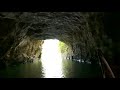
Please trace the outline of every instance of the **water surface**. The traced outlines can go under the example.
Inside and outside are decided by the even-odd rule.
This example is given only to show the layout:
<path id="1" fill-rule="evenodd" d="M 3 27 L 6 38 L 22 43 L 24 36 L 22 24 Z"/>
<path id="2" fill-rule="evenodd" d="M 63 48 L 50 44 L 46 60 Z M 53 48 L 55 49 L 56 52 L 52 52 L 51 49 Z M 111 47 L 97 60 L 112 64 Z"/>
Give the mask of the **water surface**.
<path id="1" fill-rule="evenodd" d="M 36 59 L 36 61 L 32 63 L 22 64 L 15 66 L 8 67 L 4 69 L 0 70 L 0 77 L 3 78 L 98 78 L 102 77 L 100 68 L 98 64 L 95 65 L 76 62 L 77 61 L 67 60 L 62 60 L 61 64 L 57 62 L 56 64 L 51 64 L 49 61 L 49 67 L 45 66 L 43 62 L 41 61 L 37 61 Z"/>

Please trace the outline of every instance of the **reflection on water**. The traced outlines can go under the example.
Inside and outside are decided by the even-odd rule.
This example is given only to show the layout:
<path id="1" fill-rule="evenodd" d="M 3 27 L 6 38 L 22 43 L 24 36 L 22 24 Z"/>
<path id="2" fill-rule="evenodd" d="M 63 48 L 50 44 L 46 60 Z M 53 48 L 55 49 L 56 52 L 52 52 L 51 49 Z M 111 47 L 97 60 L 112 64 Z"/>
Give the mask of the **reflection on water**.
<path id="1" fill-rule="evenodd" d="M 94 64 L 93 66 L 93 64 L 85 63 L 81 63 L 76 61 L 68 60 L 64 60 L 62 61 L 63 65 L 63 69 L 64 77 L 67 78 L 98 78 L 102 77 L 102 74 L 100 68 L 98 64 Z"/>
<path id="2" fill-rule="evenodd" d="M 42 74 L 43 76 L 42 71 L 42 66 L 41 62 L 37 61 L 33 63 L 22 64 L 15 66 L 8 67 L 5 69 L 0 70 L 0 77 L 17 78 L 36 78 L 43 77 Z"/>
<path id="3" fill-rule="evenodd" d="M 6 77 L 9 78 L 45 78 L 43 77 L 56 78 L 54 77 L 58 78 L 62 77 L 67 78 L 97 78 L 102 77 L 100 69 L 101 68 L 97 65 L 88 64 L 80 63 L 75 61 L 67 60 L 62 60 L 62 64 L 61 65 L 63 66 L 59 66 L 59 65 L 57 66 L 62 68 L 60 69 L 61 68 L 57 69 L 54 69 L 51 65 L 51 70 L 50 72 L 50 68 L 47 73 L 44 69 L 44 68 L 48 69 L 49 68 L 47 68 L 43 66 L 42 67 L 42 63 L 41 61 L 37 61 L 33 63 L 22 64 L 17 66 L 11 67 L 9 67 L 5 69 L 0 70 L 0 77 L 3 78 L 1 77 L 6 78 Z M 61 73 L 62 71 L 62 75 Z M 54 74 L 56 75 L 53 75 Z"/>

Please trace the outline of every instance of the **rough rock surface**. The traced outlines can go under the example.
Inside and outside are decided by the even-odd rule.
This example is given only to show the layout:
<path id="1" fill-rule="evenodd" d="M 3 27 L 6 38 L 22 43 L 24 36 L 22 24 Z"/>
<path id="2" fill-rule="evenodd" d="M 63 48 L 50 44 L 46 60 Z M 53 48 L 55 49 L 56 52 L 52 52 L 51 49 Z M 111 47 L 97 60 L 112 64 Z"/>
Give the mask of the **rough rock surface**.
<path id="1" fill-rule="evenodd" d="M 107 37 L 104 33 L 103 23 L 103 19 L 104 13 L 100 12 L 35 12 L 37 13 L 31 12 L 1 12 L 0 15 L 0 57 L 1 61 L 10 61 L 14 60 L 15 61 L 19 61 L 21 57 L 22 58 L 26 57 L 30 57 L 34 54 L 37 58 L 39 56 L 38 53 L 42 53 L 38 49 L 42 44 L 44 39 L 57 39 L 63 42 L 69 46 L 68 51 L 68 55 L 71 55 L 68 57 L 83 59 L 81 60 L 96 62 L 97 58 L 95 50 L 97 49 L 95 48 L 100 48 L 105 52 L 107 53 L 107 51 L 112 46 L 107 47 L 102 44 L 104 44 L 104 40 L 108 41 L 108 45 L 113 42 L 108 38 Z M 112 53 L 106 54 L 109 56 Z M 13 59 L 18 58 L 15 60 Z"/>

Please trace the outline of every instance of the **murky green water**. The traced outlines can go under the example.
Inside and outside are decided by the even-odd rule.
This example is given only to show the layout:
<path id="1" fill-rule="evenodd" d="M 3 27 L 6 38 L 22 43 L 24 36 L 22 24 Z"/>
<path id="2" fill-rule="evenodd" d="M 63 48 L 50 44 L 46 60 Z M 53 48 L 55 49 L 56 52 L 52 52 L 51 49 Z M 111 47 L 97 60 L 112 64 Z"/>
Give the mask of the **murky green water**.
<path id="1" fill-rule="evenodd" d="M 3 78 L 98 78 L 102 77 L 101 72 L 99 65 L 86 64 L 77 62 L 76 61 L 66 60 L 62 60 L 62 61 L 61 65 L 56 65 L 59 66 L 59 69 L 55 68 L 54 73 L 53 70 L 50 71 L 50 70 L 49 71 L 49 73 L 46 72 L 48 71 L 44 69 L 46 69 L 41 61 L 37 61 L 33 63 L 21 64 L 17 66 L 8 67 L 8 68 L 0 70 L 0 77 Z M 55 76 L 53 75 L 52 77 L 52 74 L 56 74 Z M 50 69 L 51 69 L 50 66 L 48 69 Z M 52 68 L 52 69 L 54 69 L 54 67 Z"/>

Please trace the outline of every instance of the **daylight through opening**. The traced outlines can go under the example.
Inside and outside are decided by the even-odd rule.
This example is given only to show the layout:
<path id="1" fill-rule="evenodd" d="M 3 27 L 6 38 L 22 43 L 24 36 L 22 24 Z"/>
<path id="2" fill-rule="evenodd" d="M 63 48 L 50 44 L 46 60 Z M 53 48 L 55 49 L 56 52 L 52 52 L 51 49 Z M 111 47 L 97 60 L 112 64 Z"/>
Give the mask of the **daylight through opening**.
<path id="1" fill-rule="evenodd" d="M 60 78 L 62 77 L 62 60 L 61 53 L 59 47 L 59 43 L 60 41 L 56 39 L 47 39 L 49 40 L 44 40 L 44 42 L 42 46 L 42 54 L 41 59 L 43 67 L 44 73 L 45 74 L 44 77 L 47 78 L 57 78 L 55 77 Z"/>

